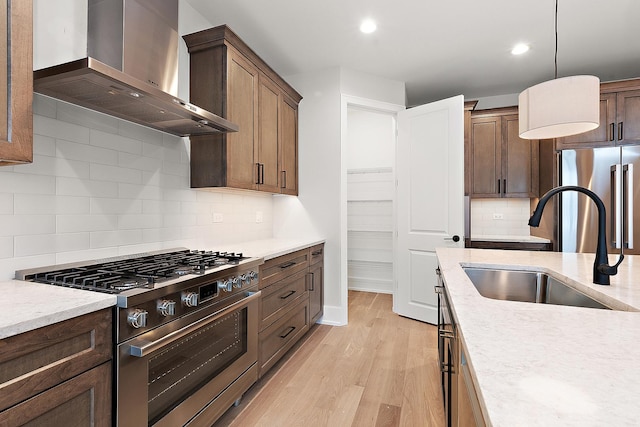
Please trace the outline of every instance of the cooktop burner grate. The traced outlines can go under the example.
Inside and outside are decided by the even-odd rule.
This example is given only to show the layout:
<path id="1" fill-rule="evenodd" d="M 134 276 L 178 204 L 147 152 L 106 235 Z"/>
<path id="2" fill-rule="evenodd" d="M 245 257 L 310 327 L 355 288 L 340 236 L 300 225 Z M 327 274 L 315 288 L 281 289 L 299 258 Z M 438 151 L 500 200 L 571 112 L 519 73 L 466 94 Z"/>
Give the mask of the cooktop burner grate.
<path id="1" fill-rule="evenodd" d="M 242 253 L 231 253 L 223 252 L 182 250 L 164 253 L 116 260 L 87 266 L 67 268 L 38 273 L 31 277 L 33 281 L 43 283 L 110 293 L 118 293 L 124 290 L 139 288 L 153 288 L 155 283 L 189 274 L 205 274 L 207 270 L 226 265 L 235 265 L 244 259 Z"/>

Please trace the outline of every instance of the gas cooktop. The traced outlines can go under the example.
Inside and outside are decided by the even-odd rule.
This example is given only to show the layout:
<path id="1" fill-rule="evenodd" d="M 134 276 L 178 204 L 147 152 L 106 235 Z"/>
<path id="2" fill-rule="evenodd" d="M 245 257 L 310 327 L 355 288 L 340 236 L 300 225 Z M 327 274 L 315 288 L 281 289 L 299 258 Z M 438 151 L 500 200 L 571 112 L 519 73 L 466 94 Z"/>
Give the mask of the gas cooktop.
<path id="1" fill-rule="evenodd" d="M 163 251 L 108 259 L 16 271 L 16 279 L 115 294 L 128 290 L 138 288 L 153 288 L 155 284 L 184 276 L 209 274 L 228 266 L 238 265 L 241 261 L 248 259 L 241 253 L 235 253 L 192 250 L 180 248 Z"/>

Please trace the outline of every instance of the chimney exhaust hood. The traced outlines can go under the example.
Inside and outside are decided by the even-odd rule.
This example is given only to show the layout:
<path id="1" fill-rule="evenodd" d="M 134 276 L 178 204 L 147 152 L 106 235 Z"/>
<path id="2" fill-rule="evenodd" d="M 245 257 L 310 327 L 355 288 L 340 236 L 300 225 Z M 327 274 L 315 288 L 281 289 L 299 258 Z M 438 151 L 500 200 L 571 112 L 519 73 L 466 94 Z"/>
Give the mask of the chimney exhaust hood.
<path id="1" fill-rule="evenodd" d="M 210 112 L 177 98 L 178 52 L 178 0 L 88 0 L 88 18 L 87 57 L 63 64 L 34 71 L 34 91 L 55 98 L 178 136 L 213 134 L 238 131 L 238 126 Z"/>

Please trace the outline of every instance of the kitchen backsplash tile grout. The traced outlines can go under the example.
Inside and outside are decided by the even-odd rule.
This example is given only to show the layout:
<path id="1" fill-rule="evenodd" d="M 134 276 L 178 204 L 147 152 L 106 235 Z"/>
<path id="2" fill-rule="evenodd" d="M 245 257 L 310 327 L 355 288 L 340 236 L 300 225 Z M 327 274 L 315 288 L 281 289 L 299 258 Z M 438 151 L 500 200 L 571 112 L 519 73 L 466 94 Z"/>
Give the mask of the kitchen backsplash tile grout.
<path id="1" fill-rule="evenodd" d="M 221 249 L 238 242 L 272 237 L 272 195 L 229 190 L 204 191 L 189 188 L 189 141 L 36 94 L 34 98 L 34 164 L 0 168 L 0 279 L 11 279 L 16 269 L 182 246 L 193 248 Z M 213 222 L 213 213 L 222 214 L 223 222 Z M 256 211 L 262 212 L 263 222 L 256 223 Z"/>

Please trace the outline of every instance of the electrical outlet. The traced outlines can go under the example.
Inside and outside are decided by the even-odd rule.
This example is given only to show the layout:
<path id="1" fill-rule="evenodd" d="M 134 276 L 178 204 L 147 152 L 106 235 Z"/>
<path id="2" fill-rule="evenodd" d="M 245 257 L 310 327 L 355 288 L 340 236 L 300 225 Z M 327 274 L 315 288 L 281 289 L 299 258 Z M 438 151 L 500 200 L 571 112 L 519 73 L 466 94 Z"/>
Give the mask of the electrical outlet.
<path id="1" fill-rule="evenodd" d="M 256 223 L 262 223 L 263 221 L 263 212 L 261 211 L 256 211 Z"/>
<path id="2" fill-rule="evenodd" d="M 504 218 L 503 214 L 501 213 L 494 213 L 493 216 L 493 220 L 503 220 Z"/>
<path id="3" fill-rule="evenodd" d="M 219 223 L 223 222 L 223 214 L 221 213 L 213 213 L 212 215 L 212 219 L 214 223 Z"/>

